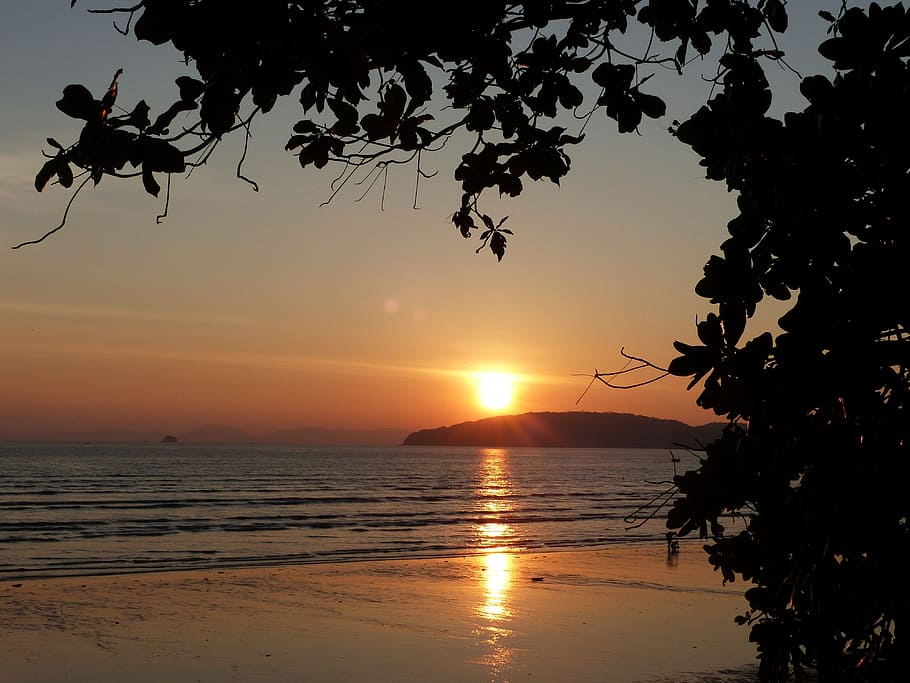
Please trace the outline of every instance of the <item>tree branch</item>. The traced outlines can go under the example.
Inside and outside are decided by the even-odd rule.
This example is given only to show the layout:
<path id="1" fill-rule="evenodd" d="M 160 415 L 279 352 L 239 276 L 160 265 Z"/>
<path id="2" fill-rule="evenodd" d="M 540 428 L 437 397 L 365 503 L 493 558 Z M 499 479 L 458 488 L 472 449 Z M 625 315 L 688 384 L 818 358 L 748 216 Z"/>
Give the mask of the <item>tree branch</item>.
<path id="1" fill-rule="evenodd" d="M 24 246 L 37 244 L 42 242 L 47 238 L 59 231 L 65 226 L 69 211 L 76 197 L 79 193 L 92 178 L 89 174 L 77 188 L 73 193 L 67 204 L 60 224 L 37 239 L 23 242 L 11 247 L 16 250 Z"/>

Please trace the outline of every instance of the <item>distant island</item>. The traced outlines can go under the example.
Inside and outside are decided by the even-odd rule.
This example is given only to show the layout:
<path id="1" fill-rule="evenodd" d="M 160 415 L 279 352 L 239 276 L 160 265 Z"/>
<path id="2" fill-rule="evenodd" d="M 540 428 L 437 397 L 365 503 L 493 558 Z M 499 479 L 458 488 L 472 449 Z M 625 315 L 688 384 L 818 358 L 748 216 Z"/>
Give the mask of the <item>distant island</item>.
<path id="1" fill-rule="evenodd" d="M 101 429 L 81 431 L 62 431 L 56 434 L 42 436 L 41 441 L 93 443 L 141 443 L 219 445 L 287 445 L 320 446 L 392 446 L 401 445 L 409 430 L 404 428 L 347 429 L 318 426 L 304 426 L 265 433 L 253 433 L 232 425 L 209 424 L 187 430 L 151 430 Z"/>
<path id="2" fill-rule="evenodd" d="M 305 426 L 262 433 L 249 432 L 241 428 L 230 425 L 207 424 L 200 427 L 184 430 L 150 428 L 138 430 L 102 428 L 90 430 L 61 430 L 32 438 L 20 436 L 6 437 L 0 434 L 0 442 L 52 442 L 92 444 L 111 443 L 146 443 L 192 445 L 209 445 L 342 446 L 400 446 L 410 430 L 405 428 L 348 429 L 317 426 Z"/>
<path id="3" fill-rule="evenodd" d="M 501 416 L 432 429 L 425 429 L 409 434 L 404 441 L 404 445 L 419 446 L 533 447 L 618 448 L 668 448 L 678 444 L 694 445 L 710 442 L 720 435 L 725 423 L 711 423 L 696 427 L 678 421 L 623 413 L 599 412 L 532 412 L 518 415 Z"/>

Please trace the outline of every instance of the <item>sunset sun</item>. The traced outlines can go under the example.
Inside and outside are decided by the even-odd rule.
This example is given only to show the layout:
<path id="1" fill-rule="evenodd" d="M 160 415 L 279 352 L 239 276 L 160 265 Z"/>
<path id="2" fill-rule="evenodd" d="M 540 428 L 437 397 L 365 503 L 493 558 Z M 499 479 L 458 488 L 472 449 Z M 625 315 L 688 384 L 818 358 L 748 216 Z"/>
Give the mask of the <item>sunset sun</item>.
<path id="1" fill-rule="evenodd" d="M 514 389 L 514 378 L 508 374 L 496 372 L 486 372 L 478 375 L 477 382 L 477 392 L 479 403 L 488 410 L 501 410 L 511 405 Z"/>

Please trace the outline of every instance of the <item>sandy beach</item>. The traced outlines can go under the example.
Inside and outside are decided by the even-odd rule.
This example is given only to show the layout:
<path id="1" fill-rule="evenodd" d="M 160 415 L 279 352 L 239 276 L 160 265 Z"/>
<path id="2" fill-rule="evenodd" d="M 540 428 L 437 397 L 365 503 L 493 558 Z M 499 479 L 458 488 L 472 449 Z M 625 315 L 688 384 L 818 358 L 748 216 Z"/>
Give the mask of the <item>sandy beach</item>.
<path id="1" fill-rule="evenodd" d="M 488 554 L 469 557 L 65 578 L 0 583 L 0 670 L 8 683 L 99 682 L 174 683 L 237 681 L 425 681 L 456 682 L 559 681 L 628 683 L 638 681 L 748 681 L 756 667 L 747 632 L 732 623 L 744 605 L 740 584 L 723 587 L 695 543 L 671 559 L 661 545 L 533 554 Z"/>

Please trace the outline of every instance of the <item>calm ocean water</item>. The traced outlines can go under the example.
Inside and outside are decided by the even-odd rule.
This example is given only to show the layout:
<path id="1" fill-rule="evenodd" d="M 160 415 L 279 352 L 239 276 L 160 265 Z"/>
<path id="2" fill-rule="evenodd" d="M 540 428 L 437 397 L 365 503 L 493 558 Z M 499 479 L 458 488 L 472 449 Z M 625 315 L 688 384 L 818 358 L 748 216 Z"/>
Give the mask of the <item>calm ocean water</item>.
<path id="1" fill-rule="evenodd" d="M 663 539 L 664 526 L 660 516 L 640 529 L 628 530 L 624 518 L 666 488 L 649 482 L 669 479 L 673 471 L 668 450 L 565 449 L 237 447 L 166 444 L 128 445 L 0 444 L 0 579 L 176 569 L 255 566 L 367 559 L 423 557 L 469 554 L 492 548 L 527 550 L 592 547 Z"/>

